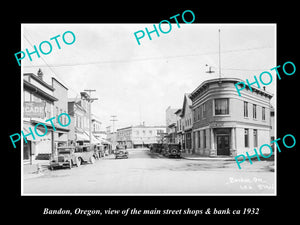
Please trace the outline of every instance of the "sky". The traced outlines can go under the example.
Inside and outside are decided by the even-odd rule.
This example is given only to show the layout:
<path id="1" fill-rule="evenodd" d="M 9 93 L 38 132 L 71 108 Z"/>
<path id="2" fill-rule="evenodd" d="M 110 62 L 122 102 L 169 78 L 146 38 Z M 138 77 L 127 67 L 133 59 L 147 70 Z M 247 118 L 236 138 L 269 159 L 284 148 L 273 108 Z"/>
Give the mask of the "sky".
<path id="1" fill-rule="evenodd" d="M 108 126 L 112 126 L 111 115 L 116 115 L 115 129 L 133 125 L 137 125 L 143 122 L 147 125 L 165 125 L 165 111 L 167 107 L 182 108 L 184 93 L 190 93 L 203 82 L 208 79 L 218 78 L 219 69 L 219 28 L 220 30 L 221 76 L 240 78 L 244 80 L 254 81 L 254 74 L 258 77 L 261 72 L 268 71 L 276 76 L 270 69 L 276 66 L 276 26 L 272 24 L 185 24 L 181 21 L 179 29 L 173 22 L 171 31 L 166 34 L 159 32 L 159 38 L 155 33 L 151 33 L 152 41 L 146 36 L 140 40 L 139 46 L 133 33 L 146 28 L 151 31 L 154 24 L 112 24 L 22 24 L 21 50 L 33 52 L 33 45 L 39 46 L 42 41 L 49 41 L 52 45 L 52 52 L 47 55 L 40 54 L 40 59 L 33 53 L 31 62 L 26 56 L 22 61 L 22 73 L 36 73 L 40 67 L 44 74 L 44 80 L 51 85 L 51 76 L 55 77 L 68 87 L 68 98 L 80 97 L 80 93 L 85 89 L 93 89 L 97 91 L 92 93 L 92 98 L 98 98 L 92 105 L 92 111 L 102 122 L 103 131 Z M 74 44 L 66 45 L 61 38 L 66 31 L 72 31 L 76 38 Z M 276 78 L 266 89 L 269 93 L 276 94 Z M 58 39 L 61 49 L 57 48 L 55 41 L 50 38 L 60 35 Z M 215 73 L 206 73 L 209 65 Z M 66 35 L 66 41 L 72 41 L 71 35 Z M 43 45 L 44 51 L 48 50 L 47 45 Z M 275 96 L 270 103 L 275 104 Z M 162 28 L 168 31 L 168 26 Z"/>

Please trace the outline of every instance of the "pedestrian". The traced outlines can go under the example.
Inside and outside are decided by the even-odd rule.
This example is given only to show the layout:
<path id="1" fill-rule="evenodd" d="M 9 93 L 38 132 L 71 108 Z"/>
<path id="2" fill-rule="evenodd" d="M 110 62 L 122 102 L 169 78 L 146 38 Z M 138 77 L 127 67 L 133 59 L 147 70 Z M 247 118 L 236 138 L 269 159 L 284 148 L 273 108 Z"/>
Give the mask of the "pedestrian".
<path id="1" fill-rule="evenodd" d="M 125 151 L 127 149 L 127 145 L 125 145 Z"/>

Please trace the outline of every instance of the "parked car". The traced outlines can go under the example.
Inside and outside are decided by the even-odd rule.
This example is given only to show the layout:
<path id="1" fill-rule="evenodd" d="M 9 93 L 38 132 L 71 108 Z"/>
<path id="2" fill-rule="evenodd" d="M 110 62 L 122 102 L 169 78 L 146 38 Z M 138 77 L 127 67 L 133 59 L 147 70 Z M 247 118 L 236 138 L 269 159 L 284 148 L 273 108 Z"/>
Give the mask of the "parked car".
<path id="1" fill-rule="evenodd" d="M 164 144 L 163 153 L 164 156 L 169 157 L 181 157 L 181 152 L 180 145 L 178 144 L 174 144 L 168 143 L 170 144 Z"/>
<path id="2" fill-rule="evenodd" d="M 71 169 L 73 165 L 75 165 L 79 166 L 80 164 L 80 163 L 77 159 L 74 153 L 75 151 L 75 147 L 73 146 L 65 146 L 63 147 L 58 147 L 57 151 L 57 155 L 53 156 L 51 156 L 50 161 L 50 169 L 53 170 L 53 169 L 58 167 L 67 168 Z"/>
<path id="3" fill-rule="evenodd" d="M 153 143 L 150 148 L 150 151 L 158 153 L 161 153 L 163 149 L 163 144 L 161 143 Z"/>
<path id="4" fill-rule="evenodd" d="M 119 150 L 115 150 L 115 159 L 122 158 L 128 158 L 129 153 L 128 152 L 126 149 L 117 149 Z"/>
<path id="5" fill-rule="evenodd" d="M 76 145 L 74 154 L 76 157 L 77 161 L 79 161 L 79 164 L 85 163 L 84 162 L 93 164 L 95 161 L 95 152 L 93 146 L 88 145 L 84 145 L 82 146 L 77 146 Z"/>

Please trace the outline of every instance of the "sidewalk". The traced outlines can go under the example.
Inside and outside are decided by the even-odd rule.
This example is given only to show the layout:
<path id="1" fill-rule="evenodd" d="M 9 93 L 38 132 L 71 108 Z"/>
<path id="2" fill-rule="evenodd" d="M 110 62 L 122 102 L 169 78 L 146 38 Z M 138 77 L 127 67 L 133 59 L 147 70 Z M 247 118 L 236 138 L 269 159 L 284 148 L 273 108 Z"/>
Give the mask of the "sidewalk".
<path id="1" fill-rule="evenodd" d="M 197 154 L 182 153 L 181 156 L 182 158 L 190 160 L 203 160 L 220 161 L 234 161 L 236 160 L 232 157 L 228 156 L 216 156 L 212 157 L 206 156 L 201 156 Z"/>
<path id="2" fill-rule="evenodd" d="M 35 160 L 32 162 L 32 166 L 31 164 L 23 164 L 23 179 L 27 179 L 37 177 L 43 175 L 46 170 L 47 172 L 49 165 L 49 160 Z"/>

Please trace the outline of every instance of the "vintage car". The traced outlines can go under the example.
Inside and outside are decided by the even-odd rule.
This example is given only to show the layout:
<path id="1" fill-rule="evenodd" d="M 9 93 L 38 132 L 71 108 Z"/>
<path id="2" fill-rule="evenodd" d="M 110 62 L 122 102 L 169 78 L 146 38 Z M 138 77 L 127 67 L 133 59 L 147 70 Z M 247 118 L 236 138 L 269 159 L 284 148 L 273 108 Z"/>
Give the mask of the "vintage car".
<path id="1" fill-rule="evenodd" d="M 80 162 L 76 159 L 76 157 L 74 153 L 75 149 L 75 147 L 71 146 L 65 146 L 63 147 L 58 147 L 57 151 L 57 155 L 51 156 L 50 161 L 50 169 L 52 170 L 55 168 L 60 167 L 67 168 L 71 169 L 74 164 L 78 166 Z"/>
<path id="2" fill-rule="evenodd" d="M 161 153 L 163 149 L 163 144 L 161 143 L 153 143 L 152 145 L 151 143 L 150 150 L 152 152 Z"/>
<path id="3" fill-rule="evenodd" d="M 79 165 L 85 162 L 93 164 L 95 161 L 95 152 L 93 146 L 88 145 L 85 145 L 81 146 L 76 146 L 75 149 L 74 154 L 76 157 L 77 162 L 78 160 Z"/>
<path id="4" fill-rule="evenodd" d="M 168 144 L 164 144 L 163 153 L 164 156 L 169 157 L 181 157 L 181 152 L 180 145 L 178 144 L 174 144 L 170 143 Z"/>
<path id="5" fill-rule="evenodd" d="M 116 150 L 115 151 L 115 159 L 122 158 L 128 158 L 128 154 L 129 155 L 127 150 L 125 149 L 118 149 Z"/>

